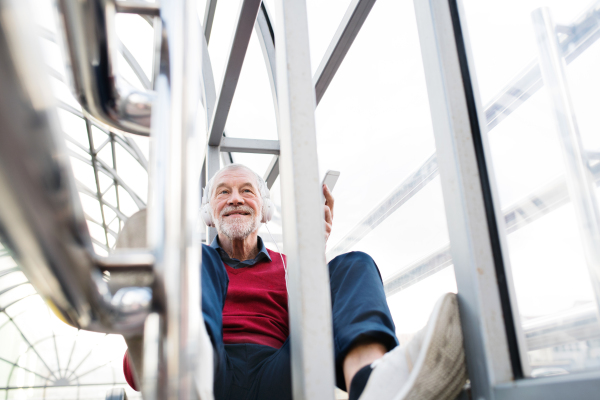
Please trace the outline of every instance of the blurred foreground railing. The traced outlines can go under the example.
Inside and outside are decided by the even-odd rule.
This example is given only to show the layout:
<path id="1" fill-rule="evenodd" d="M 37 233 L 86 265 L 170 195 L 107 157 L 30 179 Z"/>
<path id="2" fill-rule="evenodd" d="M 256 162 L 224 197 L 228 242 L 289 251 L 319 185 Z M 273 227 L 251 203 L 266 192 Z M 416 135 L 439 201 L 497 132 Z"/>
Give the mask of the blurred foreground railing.
<path id="1" fill-rule="evenodd" d="M 151 295 L 149 288 L 123 287 L 119 293 L 111 293 L 101 274 L 100 264 L 107 266 L 116 265 L 112 258 L 100 258 L 94 255 L 90 239 L 54 106 L 54 102 L 43 70 L 37 43 L 34 38 L 25 3 L 14 1 L 0 1 L 0 115 L 0 226 L 6 239 L 28 278 L 40 294 L 63 320 L 76 327 L 103 332 L 133 333 L 142 330 L 144 320 L 150 309 Z M 152 255 L 125 255 L 118 261 L 124 265 L 147 267 L 152 261 Z"/>
<path id="2" fill-rule="evenodd" d="M 0 232 L 33 286 L 62 320 L 80 329 L 123 334 L 132 343 L 139 343 L 139 348 L 132 350 L 144 398 L 212 399 L 212 346 L 204 327 L 200 310 L 200 289 L 201 241 L 198 217 L 201 162 L 204 143 L 197 128 L 197 114 L 201 96 L 201 51 L 184 52 L 190 48 L 200 50 L 201 30 L 193 1 L 164 1 L 160 8 L 140 6 L 136 3 L 122 3 L 117 9 L 114 1 L 96 0 L 84 2 L 73 0 L 60 1 L 62 21 L 66 32 L 65 49 L 70 67 L 68 71 L 74 93 L 88 117 L 113 129 L 148 135 L 152 118 L 151 190 L 148 210 L 150 250 L 140 249 L 115 253 L 108 257 L 99 257 L 94 253 L 56 112 L 30 18 L 26 1 L 0 0 L 0 201 Z M 156 33 L 154 91 L 135 91 L 119 80 L 115 63 L 118 44 L 115 40 L 114 12 L 140 12 L 152 17 Z M 109 282 L 103 281 L 103 272 L 111 273 Z"/>
<path id="3" fill-rule="evenodd" d="M 59 0 L 61 14 L 64 30 L 64 41 L 67 45 L 65 49 L 70 62 L 71 72 L 70 81 L 76 99 L 88 115 L 115 129 L 142 135 L 149 135 L 152 105 L 155 94 L 152 90 L 140 90 L 133 87 L 120 76 L 118 65 L 119 44 L 114 26 L 115 15 L 117 11 L 126 12 L 136 12 L 144 14 L 158 15 L 158 7 L 153 4 L 139 2 L 137 7 L 126 7 L 130 2 L 123 5 L 112 0 L 77 1 Z"/>

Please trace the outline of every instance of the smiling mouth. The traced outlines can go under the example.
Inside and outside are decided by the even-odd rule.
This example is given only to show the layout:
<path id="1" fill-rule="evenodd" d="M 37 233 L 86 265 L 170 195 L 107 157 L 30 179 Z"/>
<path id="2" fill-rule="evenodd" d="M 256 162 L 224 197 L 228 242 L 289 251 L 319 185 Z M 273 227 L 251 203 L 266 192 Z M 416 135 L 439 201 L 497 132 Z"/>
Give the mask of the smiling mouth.
<path id="1" fill-rule="evenodd" d="M 234 216 L 246 216 L 250 215 L 249 213 L 239 212 L 234 212 L 232 213 L 231 213 L 224 215 L 225 217 Z"/>

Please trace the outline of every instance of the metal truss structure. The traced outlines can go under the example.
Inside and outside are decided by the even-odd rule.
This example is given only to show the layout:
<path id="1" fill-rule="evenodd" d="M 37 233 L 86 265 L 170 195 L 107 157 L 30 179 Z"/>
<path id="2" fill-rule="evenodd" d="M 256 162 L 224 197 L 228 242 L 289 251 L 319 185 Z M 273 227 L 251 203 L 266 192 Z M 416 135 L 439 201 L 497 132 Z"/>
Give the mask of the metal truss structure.
<path id="1" fill-rule="evenodd" d="M 331 399 L 333 395 L 333 355 L 329 291 L 320 213 L 314 113 L 373 7 L 375 0 L 352 0 L 313 77 L 310 73 L 306 11 L 304 1 L 279 0 L 276 27 L 267 6 L 260 0 L 241 0 L 222 81 L 215 82 L 208 50 L 218 0 L 207 0 L 201 24 L 191 1 L 173 0 L 160 5 L 131 1 L 96 0 L 85 3 L 60 0 L 72 77 L 68 78 L 49 68 L 49 75 L 72 86 L 81 110 L 61 101 L 58 107 L 84 120 L 88 146 L 65 135 L 70 150 L 63 149 L 51 111 L 32 106 L 35 95 L 20 109 L 7 107 L 24 121 L 33 114 L 42 121 L 30 135 L 44 138 L 45 149 L 20 141 L 14 148 L 56 172 L 58 184 L 49 191 L 21 161 L 5 151 L 0 184 L 8 211 L 0 215 L 11 243 L 30 280 L 66 321 L 79 328 L 144 336 L 143 360 L 134 360 L 140 371 L 144 398 L 212 399 L 212 353 L 198 307 L 200 294 L 187 283 L 199 282 L 200 236 L 210 242 L 217 232 L 208 227 L 205 236 L 196 231 L 199 190 L 188 189 L 205 183 L 237 153 L 267 154 L 273 157 L 263 175 L 270 188 L 281 177 L 283 234 L 290 272 L 290 322 L 294 343 L 292 347 L 294 399 Z M 555 27 L 542 11 L 536 26 L 540 41 L 541 62 L 529 65 L 483 108 L 475 94 L 467 32 L 461 29 L 462 8 L 459 1 L 434 0 L 414 2 L 438 150 L 327 252 L 327 260 L 349 250 L 435 178 L 442 182 L 451 243 L 384 281 L 388 297 L 453 264 L 456 272 L 474 399 L 557 398 L 576 391 L 582 399 L 593 398 L 599 378 L 595 371 L 572 377 L 528 379 L 526 349 L 538 349 L 597 334 L 597 309 L 588 306 L 566 316 L 532 321 L 520 327 L 504 237 L 570 201 L 583 198 L 577 205 L 579 222 L 596 218 L 586 174 L 591 173 L 594 188 L 600 184 L 600 167 L 588 164 L 583 172 L 581 160 L 595 158 L 596 154 L 570 155 L 573 165 L 569 176 L 546 186 L 502 211 L 485 165 L 487 134 L 545 85 L 563 86 L 557 60 L 573 61 L 600 38 L 599 2 L 570 25 Z M 225 128 L 253 29 L 261 44 L 277 119 L 279 140 L 228 138 Z M 119 174 L 117 150 L 119 145 L 150 175 L 149 216 L 149 250 L 99 256 L 90 251 L 92 243 L 108 253 L 128 216 L 122 209 L 120 193 L 129 195 L 139 210 L 147 204 Z M 140 14 L 156 31 L 153 77 L 148 77 L 129 50 L 115 38 L 111 23 L 117 13 Z M 61 158 L 65 154 L 92 167 L 95 189 L 74 180 Z M 127 283 L 115 288 L 102 279 L 102 273 L 117 277 L 130 272 L 152 274 L 152 283 L 143 289 Z M 564 107 L 563 140 L 567 149 L 578 136 L 569 123 L 568 92 L 555 89 L 552 93 L 557 108 Z M 32 76 L 21 77 L 8 66 L 12 81 L 0 82 L 9 94 L 38 81 Z M 84 213 L 72 193 L 76 191 L 99 202 L 100 219 Z M 121 54 L 141 83 L 135 86 L 116 73 L 116 55 Z M 148 160 L 129 134 L 152 136 L 152 160 Z M 28 33 L 4 29 L 1 33 L 4 41 L 19 43 Z M 598 263 L 591 263 L 590 272 L 600 302 L 600 272 Z M 89 237 L 83 221 L 102 229 L 105 237 Z M 3 46 L 1 57 L 19 63 L 13 47 Z M 10 126 L 0 145 L 18 137 L 19 128 Z M 202 102 L 206 126 L 198 128 L 195 113 Z M 592 245 L 597 235 L 592 231 L 586 246 L 588 257 L 597 258 Z M 119 291 L 127 291 L 136 307 L 120 302 Z M 189 156 L 188 147 L 203 151 L 201 161 Z M 41 37 L 57 43 L 51 31 L 39 30 Z M 93 46 L 101 56 L 92 60 L 85 46 Z M 109 147 L 112 164 L 97 156 Z M 14 1 L 2 1 L 4 11 L 17 7 Z M 25 250 L 33 249 L 36 259 L 26 257 Z M 54 226 L 58 233 L 54 236 L 43 227 Z M 28 228 L 22 232 L 13 227 L 21 224 Z M 199 132 L 206 131 L 206 147 Z M 114 189 L 114 201 L 106 197 Z M 103 135 L 98 143 L 95 129 Z"/>
<path id="2" fill-rule="evenodd" d="M 119 174 L 117 166 L 118 161 L 116 146 L 119 146 L 130 154 L 146 172 L 148 168 L 148 161 L 134 140 L 129 136 L 120 131 L 111 130 L 109 126 L 99 123 L 87 114 L 62 100 L 58 100 L 58 107 L 67 112 L 85 121 L 86 132 L 89 146 L 85 146 L 68 135 L 64 136 L 71 145 L 80 149 L 86 155 L 70 150 L 70 156 L 92 166 L 94 172 L 95 190 L 91 190 L 88 186 L 81 182 L 77 181 L 77 187 L 81 194 L 98 201 L 101 220 L 96 219 L 86 213 L 86 221 L 104 230 L 104 239 L 92 236 L 93 243 L 108 254 L 125 222 L 129 216 L 122 211 L 118 191 L 123 190 L 128 194 L 139 209 L 146 208 L 146 203 L 125 181 Z M 119 51 L 143 87 L 147 89 L 151 89 L 152 83 L 130 51 L 119 40 Z M 40 26 L 37 31 L 40 37 L 56 44 L 57 40 L 54 33 Z M 108 163 L 96 157 L 105 147 L 110 148 L 112 163 Z M 49 75 L 67 85 L 67 79 L 51 67 L 47 67 Z M 92 126 L 105 135 L 102 142 L 95 144 L 92 132 Z M 113 182 L 107 187 L 101 187 L 100 173 Z M 104 197 L 112 188 L 116 188 L 114 201 L 109 201 Z M 111 210 L 114 215 L 110 220 L 106 214 L 105 207 Z"/>

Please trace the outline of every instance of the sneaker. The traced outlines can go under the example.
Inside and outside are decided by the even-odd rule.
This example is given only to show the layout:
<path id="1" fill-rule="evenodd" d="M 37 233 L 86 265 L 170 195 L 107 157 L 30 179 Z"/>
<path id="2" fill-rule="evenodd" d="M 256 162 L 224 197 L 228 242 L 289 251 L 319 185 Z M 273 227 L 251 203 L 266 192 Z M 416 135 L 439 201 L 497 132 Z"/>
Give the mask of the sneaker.
<path id="1" fill-rule="evenodd" d="M 447 293 L 438 300 L 425 328 L 418 332 L 415 336 L 407 345 L 398 347 L 385 354 L 382 358 L 371 364 L 372 371 L 359 400 L 454 400 L 459 394 L 467 379 L 467 375 L 463 344 L 463 339 L 456 295 L 452 293 Z"/>

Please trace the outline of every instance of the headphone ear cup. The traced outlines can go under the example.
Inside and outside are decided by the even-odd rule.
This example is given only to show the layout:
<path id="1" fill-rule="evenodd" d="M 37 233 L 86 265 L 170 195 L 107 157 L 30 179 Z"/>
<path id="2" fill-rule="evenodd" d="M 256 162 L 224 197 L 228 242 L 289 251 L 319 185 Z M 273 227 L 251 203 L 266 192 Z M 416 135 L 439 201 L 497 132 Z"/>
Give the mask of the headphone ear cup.
<path id="1" fill-rule="evenodd" d="M 201 207 L 201 216 L 204 223 L 209 227 L 213 227 L 215 226 L 210 212 L 208 209 L 208 204 L 206 204 Z"/>
<path id="2" fill-rule="evenodd" d="M 265 223 L 269 222 L 272 218 L 274 213 L 274 205 L 270 198 L 266 198 L 264 199 L 263 208 L 263 213 L 261 223 Z"/>

